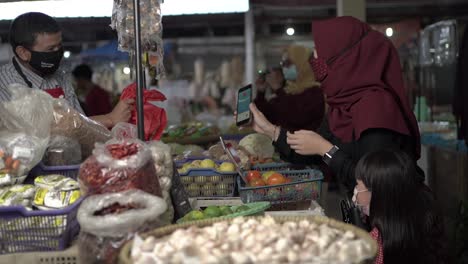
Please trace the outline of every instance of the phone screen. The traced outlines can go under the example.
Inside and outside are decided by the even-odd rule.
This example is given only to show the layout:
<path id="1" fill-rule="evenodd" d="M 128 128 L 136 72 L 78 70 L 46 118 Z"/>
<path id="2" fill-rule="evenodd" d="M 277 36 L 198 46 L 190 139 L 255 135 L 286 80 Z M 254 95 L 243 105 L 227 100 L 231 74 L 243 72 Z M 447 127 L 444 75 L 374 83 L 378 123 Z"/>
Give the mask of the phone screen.
<path id="1" fill-rule="evenodd" d="M 249 107 L 250 102 L 251 104 L 252 98 L 252 87 L 253 86 L 249 85 L 247 86 L 242 88 L 238 90 L 237 111 L 237 118 L 236 122 L 238 126 L 241 125 L 245 124 L 249 122 L 251 117 L 251 113 Z"/>

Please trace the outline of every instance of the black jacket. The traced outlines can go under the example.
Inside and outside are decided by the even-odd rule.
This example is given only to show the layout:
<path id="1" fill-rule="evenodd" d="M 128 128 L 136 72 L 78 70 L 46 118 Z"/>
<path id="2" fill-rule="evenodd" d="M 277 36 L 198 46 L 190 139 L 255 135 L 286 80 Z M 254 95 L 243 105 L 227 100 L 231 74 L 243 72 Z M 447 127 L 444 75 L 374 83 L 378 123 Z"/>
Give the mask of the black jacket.
<path id="1" fill-rule="evenodd" d="M 348 192 L 352 192 L 356 183 L 354 173 L 355 167 L 360 158 L 369 152 L 386 149 L 402 150 L 416 161 L 415 147 L 414 146 L 415 142 L 412 137 L 398 133 L 392 130 L 376 128 L 364 130 L 359 139 L 348 143 L 342 143 L 340 139 L 333 135 L 329 129 L 327 122 L 323 122 L 321 127 L 318 132 L 323 137 L 335 145 L 340 149 L 334 154 L 329 167 L 340 183 L 344 184 Z M 295 153 L 286 142 L 286 130 L 281 129 L 280 135 L 277 141 L 273 143 L 283 160 L 293 163 L 306 164 L 314 164 L 318 165 L 322 163 L 322 157 L 317 155 L 311 156 L 306 156 Z M 418 168 L 419 173 L 424 181 L 424 174 L 422 170 Z"/>

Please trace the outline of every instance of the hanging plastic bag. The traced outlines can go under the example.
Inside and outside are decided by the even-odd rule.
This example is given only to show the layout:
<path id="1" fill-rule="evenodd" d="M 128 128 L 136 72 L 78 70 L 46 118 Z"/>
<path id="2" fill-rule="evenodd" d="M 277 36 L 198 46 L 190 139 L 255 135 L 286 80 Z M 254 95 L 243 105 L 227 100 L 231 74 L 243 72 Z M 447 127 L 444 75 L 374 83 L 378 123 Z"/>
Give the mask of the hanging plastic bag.
<path id="1" fill-rule="evenodd" d="M 146 64 L 151 66 L 156 72 L 155 76 L 158 80 L 164 73 L 164 63 L 163 65 L 164 52 L 162 36 L 162 23 L 161 0 L 140 0 L 140 28 L 141 49 L 143 53 L 147 53 L 143 59 L 147 60 Z M 113 11 L 111 22 L 111 28 L 117 31 L 119 46 L 119 50 L 129 52 L 131 56 L 135 56 L 135 50 L 134 13 L 133 6 L 134 2 L 131 0 L 114 0 Z"/>
<path id="2" fill-rule="evenodd" d="M 145 140 L 149 141 L 152 140 L 158 140 L 160 139 L 167 124 L 167 118 L 166 111 L 162 108 L 155 106 L 150 102 L 164 101 L 167 99 L 163 94 L 156 90 L 144 90 L 143 100 L 144 108 L 144 124 Z M 119 100 L 132 99 L 136 100 L 136 83 L 133 83 L 124 89 Z M 137 125 L 137 114 L 136 103 L 134 108 L 131 114 L 130 123 Z"/>
<path id="3" fill-rule="evenodd" d="M 79 177 L 80 187 L 84 193 L 88 195 L 115 192 L 120 192 L 131 189 L 139 189 L 161 197 L 162 195 L 158 177 L 156 173 L 150 151 L 146 144 L 136 139 L 131 139 L 123 141 L 113 139 L 103 144 L 96 144 L 93 154 L 80 166 Z"/>
<path id="4" fill-rule="evenodd" d="M 120 248 L 138 232 L 146 232 L 162 225 L 161 215 L 168 210 L 165 201 L 161 198 L 149 194 L 139 190 L 130 190 L 123 192 L 117 193 L 96 195 L 88 197 L 81 205 L 78 211 L 77 216 L 81 229 L 78 241 L 80 256 L 81 263 L 116 263 Z"/>

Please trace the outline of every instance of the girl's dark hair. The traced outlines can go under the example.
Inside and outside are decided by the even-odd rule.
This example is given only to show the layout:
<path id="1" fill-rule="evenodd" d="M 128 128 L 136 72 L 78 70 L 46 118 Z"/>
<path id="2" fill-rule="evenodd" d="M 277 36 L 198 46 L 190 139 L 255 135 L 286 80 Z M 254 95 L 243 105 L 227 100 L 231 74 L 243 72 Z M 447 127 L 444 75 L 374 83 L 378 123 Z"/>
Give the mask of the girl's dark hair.
<path id="1" fill-rule="evenodd" d="M 428 187 L 422 183 L 416 169 L 415 161 L 406 154 L 398 151 L 383 150 L 366 154 L 358 163 L 355 171 L 356 179 L 361 180 L 372 193 L 369 218 L 371 226 L 378 229 L 382 239 L 384 260 L 385 264 L 394 263 L 444 263 L 444 253 L 442 241 L 443 235 L 442 221 L 437 216 L 434 206 L 433 196 Z"/>
<path id="2" fill-rule="evenodd" d="M 15 54 L 16 54 L 16 46 L 23 46 L 30 49 L 35 43 L 38 34 L 47 33 L 57 33 L 61 31 L 61 29 L 59 25 L 55 19 L 45 14 L 37 12 L 30 12 L 21 15 L 14 19 L 12 23 L 11 23 L 9 36 L 11 45 Z"/>

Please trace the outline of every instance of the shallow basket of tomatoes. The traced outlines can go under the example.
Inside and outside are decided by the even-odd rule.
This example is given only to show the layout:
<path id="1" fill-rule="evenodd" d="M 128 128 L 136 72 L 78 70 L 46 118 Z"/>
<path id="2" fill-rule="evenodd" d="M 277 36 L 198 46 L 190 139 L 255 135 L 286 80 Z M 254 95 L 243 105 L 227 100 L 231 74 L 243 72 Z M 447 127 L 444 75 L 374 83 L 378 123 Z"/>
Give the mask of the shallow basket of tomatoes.
<path id="1" fill-rule="evenodd" d="M 265 185 L 259 180 L 250 178 L 249 172 L 245 172 L 245 178 L 251 179 L 250 186 L 244 182 L 239 176 L 237 181 L 239 192 L 242 202 L 246 203 L 262 201 L 270 201 L 271 204 L 275 204 L 308 200 L 316 200 L 320 198 L 322 183 L 324 177 L 321 171 L 316 169 L 306 169 L 304 170 L 286 170 L 276 171 L 275 174 L 280 174 L 287 180 L 283 181 L 278 181 L 280 177 L 272 176 L 275 178 L 269 178 L 269 185 Z M 280 184 L 275 184 L 276 182 L 280 182 Z"/>

